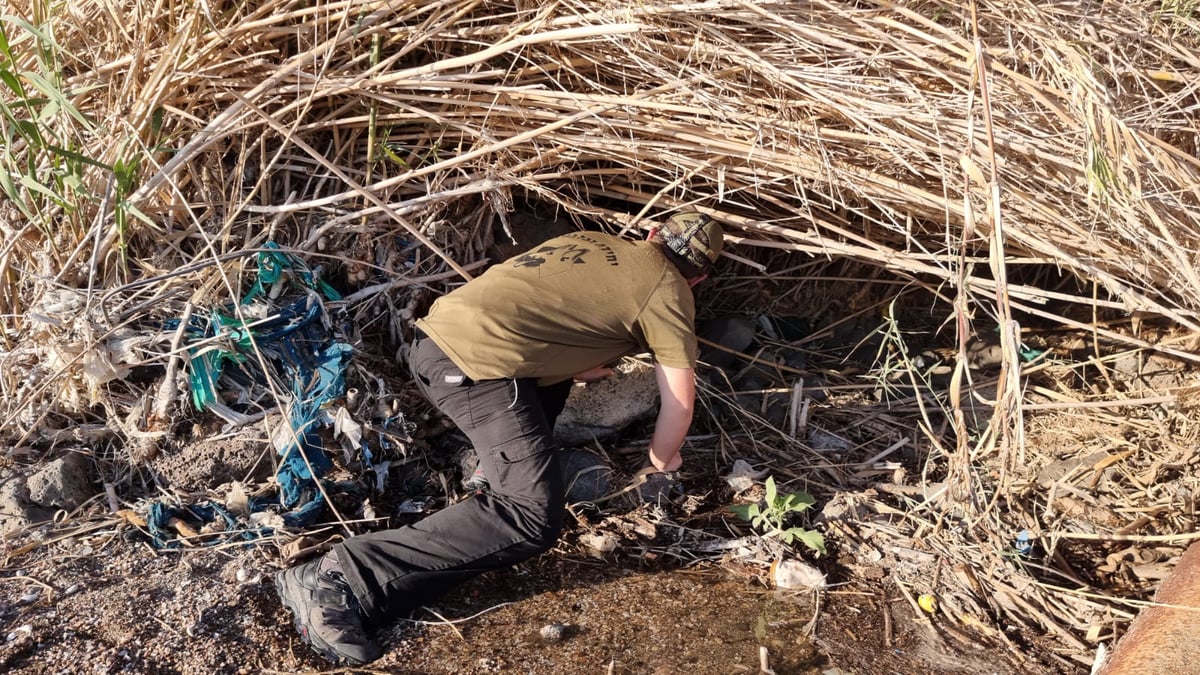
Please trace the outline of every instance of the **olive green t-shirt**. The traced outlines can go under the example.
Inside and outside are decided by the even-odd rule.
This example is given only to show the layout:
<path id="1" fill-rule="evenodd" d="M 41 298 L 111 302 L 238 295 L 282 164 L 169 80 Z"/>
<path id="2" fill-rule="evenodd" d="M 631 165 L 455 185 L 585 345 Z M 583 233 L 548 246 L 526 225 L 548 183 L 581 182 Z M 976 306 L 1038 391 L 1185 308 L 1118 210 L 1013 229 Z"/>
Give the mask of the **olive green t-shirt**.
<path id="1" fill-rule="evenodd" d="M 694 326 L 695 311 L 693 295 L 685 279 L 652 242 L 631 241 L 603 233 L 579 232 L 555 238 L 489 269 L 484 274 L 437 300 L 418 326 L 473 380 L 537 377 L 542 385 L 558 382 L 631 353 L 650 350 L 659 364 L 679 368 L 695 368 L 697 348 Z"/>

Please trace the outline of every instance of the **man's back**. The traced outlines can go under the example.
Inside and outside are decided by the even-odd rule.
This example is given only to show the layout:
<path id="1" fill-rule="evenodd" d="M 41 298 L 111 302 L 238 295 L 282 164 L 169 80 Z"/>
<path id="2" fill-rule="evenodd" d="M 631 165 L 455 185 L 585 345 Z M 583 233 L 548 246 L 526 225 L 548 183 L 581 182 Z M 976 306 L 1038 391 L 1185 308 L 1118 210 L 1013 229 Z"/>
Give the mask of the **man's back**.
<path id="1" fill-rule="evenodd" d="M 688 283 L 652 242 L 625 240 L 605 233 L 579 232 L 555 238 L 493 267 L 483 275 L 437 301 L 419 325 L 469 377 L 475 380 L 535 377 L 546 383 L 559 381 L 633 351 L 650 349 L 660 364 L 689 369 L 695 364 L 694 303 Z"/>

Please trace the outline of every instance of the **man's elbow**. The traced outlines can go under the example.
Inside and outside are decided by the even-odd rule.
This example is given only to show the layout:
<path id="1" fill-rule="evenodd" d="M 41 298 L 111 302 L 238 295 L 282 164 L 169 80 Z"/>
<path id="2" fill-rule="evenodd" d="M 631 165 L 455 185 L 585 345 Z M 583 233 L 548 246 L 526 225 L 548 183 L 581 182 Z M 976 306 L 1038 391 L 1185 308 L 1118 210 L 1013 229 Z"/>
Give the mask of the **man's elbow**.
<path id="1" fill-rule="evenodd" d="M 690 423 L 693 417 L 695 407 L 694 402 L 689 402 L 676 399 L 670 399 L 667 404 L 663 406 L 663 410 L 677 419 Z"/>

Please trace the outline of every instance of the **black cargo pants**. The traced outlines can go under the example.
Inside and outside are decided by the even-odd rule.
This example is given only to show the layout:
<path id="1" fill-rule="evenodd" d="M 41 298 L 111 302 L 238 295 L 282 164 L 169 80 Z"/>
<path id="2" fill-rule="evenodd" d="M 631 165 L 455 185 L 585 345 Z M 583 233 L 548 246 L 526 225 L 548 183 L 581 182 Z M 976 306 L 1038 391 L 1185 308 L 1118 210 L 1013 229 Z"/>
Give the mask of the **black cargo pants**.
<path id="1" fill-rule="evenodd" d="M 439 597 L 460 582 L 486 571 L 509 566 L 537 555 L 553 546 L 560 534 L 565 508 L 565 492 L 553 436 L 554 421 L 563 408 L 572 381 L 540 388 L 533 379 L 470 381 L 432 340 L 419 335 L 410 352 L 410 367 L 421 392 L 470 438 L 491 488 L 408 526 L 354 537 L 335 547 L 347 580 L 371 623 L 398 617 Z"/>

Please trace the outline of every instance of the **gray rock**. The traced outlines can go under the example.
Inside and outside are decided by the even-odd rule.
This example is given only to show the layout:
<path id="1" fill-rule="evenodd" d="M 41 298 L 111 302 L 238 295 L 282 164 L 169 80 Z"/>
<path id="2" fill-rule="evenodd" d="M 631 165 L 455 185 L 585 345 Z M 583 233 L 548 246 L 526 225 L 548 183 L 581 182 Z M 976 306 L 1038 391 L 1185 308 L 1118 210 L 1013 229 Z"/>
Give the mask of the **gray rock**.
<path id="1" fill-rule="evenodd" d="M 813 450 L 820 453 L 827 453 L 835 455 L 839 455 L 847 452 L 853 447 L 850 441 L 834 434 L 814 427 L 810 432 L 808 438 L 808 443 Z"/>
<path id="2" fill-rule="evenodd" d="M 602 458 L 586 450 L 578 449 L 566 449 L 560 453 L 560 465 L 567 490 L 566 498 L 569 503 L 577 503 L 594 501 L 608 494 L 611 482 L 612 469 Z"/>
<path id="3" fill-rule="evenodd" d="M 576 446 L 596 440 L 609 439 L 634 422 L 652 417 L 656 413 L 658 392 L 653 368 L 639 367 L 629 372 L 619 372 L 606 379 L 573 388 L 563 411 L 556 422 L 555 435 L 560 442 L 567 446 Z"/>
<path id="4" fill-rule="evenodd" d="M 774 393 L 766 395 L 766 406 L 765 420 L 772 426 L 781 430 L 787 429 L 788 425 L 788 418 L 791 411 L 791 394 Z"/>
<path id="5" fill-rule="evenodd" d="M 774 350 L 771 355 L 775 363 L 782 365 L 790 369 L 799 370 L 806 370 L 808 363 L 808 355 L 806 351 L 789 345 L 783 345 Z M 789 379 L 795 379 L 799 375 L 785 371 L 784 372 Z"/>
<path id="6" fill-rule="evenodd" d="M 797 316 L 777 316 L 771 317 L 765 316 L 760 319 L 765 325 L 765 330 L 775 339 L 785 342 L 793 342 L 807 337 L 813 333 L 813 320 L 807 317 Z"/>
<path id="7" fill-rule="evenodd" d="M 754 340 L 756 328 L 754 318 L 745 316 L 732 315 L 712 318 L 698 323 L 697 328 L 698 336 L 736 352 L 744 352 Z M 699 357 L 701 361 L 720 368 L 728 368 L 738 360 L 736 354 L 707 345 L 702 345 Z"/>
<path id="8" fill-rule="evenodd" d="M 32 524 L 50 520 L 53 516 L 54 510 L 35 505 L 30 502 L 27 483 L 24 476 L 15 476 L 9 478 L 0 484 L 0 535 L 5 535 L 22 529 Z"/>
<path id="9" fill-rule="evenodd" d="M 96 491 L 91 475 L 92 468 L 90 459 L 84 454 L 77 452 L 71 452 L 62 458 L 52 461 L 29 477 L 27 484 L 29 500 L 33 505 L 54 509 L 75 509 L 94 495 Z"/>

